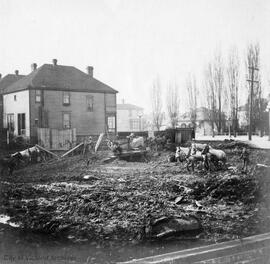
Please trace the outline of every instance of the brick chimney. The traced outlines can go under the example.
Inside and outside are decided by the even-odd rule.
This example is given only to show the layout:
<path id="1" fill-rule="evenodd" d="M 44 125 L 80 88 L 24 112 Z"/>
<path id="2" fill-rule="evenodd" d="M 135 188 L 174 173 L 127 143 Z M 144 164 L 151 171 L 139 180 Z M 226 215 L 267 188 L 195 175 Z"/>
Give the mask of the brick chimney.
<path id="1" fill-rule="evenodd" d="M 15 75 L 18 76 L 19 74 L 19 70 L 15 70 Z"/>
<path id="2" fill-rule="evenodd" d="M 86 70 L 87 68 L 87 74 L 91 77 L 93 77 L 93 72 L 94 68 L 91 66 L 87 66 Z"/>
<path id="3" fill-rule="evenodd" d="M 37 65 L 38 64 L 34 63 L 32 64 L 31 65 L 31 70 L 34 71 L 37 69 Z"/>
<path id="4" fill-rule="evenodd" d="M 53 59 L 52 61 L 54 66 L 58 65 L 57 64 L 57 59 Z"/>

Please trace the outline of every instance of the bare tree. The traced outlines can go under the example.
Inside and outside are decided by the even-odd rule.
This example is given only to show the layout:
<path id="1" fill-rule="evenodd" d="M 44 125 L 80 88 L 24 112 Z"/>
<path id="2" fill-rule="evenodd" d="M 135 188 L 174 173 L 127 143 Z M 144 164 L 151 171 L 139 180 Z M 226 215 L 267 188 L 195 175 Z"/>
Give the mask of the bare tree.
<path id="1" fill-rule="evenodd" d="M 194 127 L 196 126 L 197 112 L 197 98 L 198 92 L 197 88 L 196 79 L 194 75 L 193 76 L 189 75 L 186 81 L 186 87 L 188 94 L 188 102 L 190 111 L 191 119 L 192 122 Z"/>
<path id="2" fill-rule="evenodd" d="M 205 92 L 206 99 L 206 103 L 208 110 L 208 117 L 211 123 L 213 138 L 214 136 L 214 131 L 215 125 L 217 118 L 216 119 L 217 113 L 217 106 L 216 91 L 214 81 L 214 73 L 213 64 L 210 62 L 209 62 L 205 71 L 205 80 L 206 94 Z"/>
<path id="3" fill-rule="evenodd" d="M 218 132 L 221 132 L 222 128 L 222 124 L 223 118 L 222 108 L 224 101 L 225 97 L 223 97 L 224 93 L 224 67 L 220 52 L 217 52 L 214 60 L 213 75 L 213 80 L 216 92 L 217 100 L 218 119 L 217 126 Z"/>
<path id="4" fill-rule="evenodd" d="M 159 131 L 162 125 L 163 120 L 164 118 L 164 114 L 162 110 L 162 98 L 160 82 L 158 78 L 153 82 L 151 90 L 152 109 L 152 121 L 155 128 Z"/>
<path id="5" fill-rule="evenodd" d="M 175 84 L 174 85 L 170 84 L 168 85 L 167 90 L 167 98 L 166 96 L 167 102 L 167 109 L 168 115 L 170 122 L 171 127 L 174 128 L 177 126 L 179 114 L 179 98 L 178 87 L 175 82 Z"/>
<path id="6" fill-rule="evenodd" d="M 227 75 L 228 87 L 228 93 L 229 113 L 230 119 L 232 120 L 232 124 L 234 136 L 236 137 L 236 133 L 238 128 L 238 117 L 239 97 L 239 57 L 236 48 L 232 48 L 229 54 L 228 59 Z"/>
<path id="7" fill-rule="evenodd" d="M 247 69 L 247 74 L 246 76 L 248 80 L 252 80 L 252 74 L 254 80 L 253 84 L 249 81 L 248 89 L 249 91 L 247 113 L 247 116 L 250 108 L 252 104 L 252 110 L 249 116 L 249 122 L 252 130 L 259 128 L 262 137 L 262 116 L 265 109 L 262 96 L 262 91 L 261 80 L 259 71 L 260 61 L 260 47 L 258 43 L 255 44 L 249 44 L 247 51 L 247 63 L 246 61 Z"/>
<path id="8" fill-rule="evenodd" d="M 205 82 L 206 88 L 207 104 L 209 108 L 209 113 L 212 126 L 213 130 L 216 124 L 218 132 L 221 132 L 225 120 L 223 110 L 223 106 L 226 99 L 225 95 L 224 82 L 224 67 L 220 52 L 216 54 L 213 61 L 208 63 L 205 73 Z"/>

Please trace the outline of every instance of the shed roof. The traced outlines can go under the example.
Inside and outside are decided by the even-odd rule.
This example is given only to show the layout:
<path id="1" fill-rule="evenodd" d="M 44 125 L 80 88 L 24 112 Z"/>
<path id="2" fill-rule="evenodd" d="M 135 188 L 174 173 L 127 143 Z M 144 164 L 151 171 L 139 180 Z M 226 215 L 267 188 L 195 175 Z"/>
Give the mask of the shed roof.
<path id="1" fill-rule="evenodd" d="M 26 76 L 24 75 L 8 74 L 1 79 L 0 80 L 0 94 L 4 93 L 7 87 L 16 82 L 22 78 Z"/>
<path id="2" fill-rule="evenodd" d="M 45 64 L 33 71 L 28 75 L 22 78 L 16 82 L 12 84 L 6 88 L 4 93 L 10 93 L 23 90 L 30 89 L 58 90 L 99 93 L 117 93 L 117 91 L 105 84 L 83 72 L 72 66 L 56 65 L 49 64 Z"/>

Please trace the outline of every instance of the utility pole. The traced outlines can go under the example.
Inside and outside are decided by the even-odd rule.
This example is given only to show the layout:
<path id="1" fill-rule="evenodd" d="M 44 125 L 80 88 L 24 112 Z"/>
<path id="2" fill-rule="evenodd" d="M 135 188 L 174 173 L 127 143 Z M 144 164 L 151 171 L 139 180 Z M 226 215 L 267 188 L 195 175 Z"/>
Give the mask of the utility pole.
<path id="1" fill-rule="evenodd" d="M 268 128 L 269 130 L 268 135 L 268 139 L 270 142 L 270 102 L 269 100 L 267 107 L 269 118 L 269 122 L 268 120 L 269 123 Z"/>
<path id="2" fill-rule="evenodd" d="M 247 67 L 251 70 L 251 79 L 246 80 L 251 83 L 250 93 L 250 97 L 249 114 L 249 126 L 248 139 L 251 140 L 252 140 L 252 132 L 253 116 L 253 90 L 255 81 L 257 83 L 259 82 L 255 80 L 254 79 L 254 70 L 258 71 L 260 70 L 252 65 L 251 67 Z"/>

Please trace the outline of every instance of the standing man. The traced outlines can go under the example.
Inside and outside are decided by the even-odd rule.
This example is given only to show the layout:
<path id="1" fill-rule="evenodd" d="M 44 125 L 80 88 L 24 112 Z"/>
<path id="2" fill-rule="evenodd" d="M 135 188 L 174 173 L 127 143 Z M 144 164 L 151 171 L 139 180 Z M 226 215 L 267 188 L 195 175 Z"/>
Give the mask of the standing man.
<path id="1" fill-rule="evenodd" d="M 90 135 L 87 141 L 86 139 L 84 142 L 83 154 L 83 158 L 86 158 L 87 162 L 87 166 L 89 165 L 90 161 L 90 157 L 92 153 L 94 144 L 93 143 L 92 137 Z"/>
<path id="2" fill-rule="evenodd" d="M 249 153 L 247 149 L 247 148 L 244 147 L 241 154 L 240 159 L 243 159 L 243 164 L 242 171 L 243 173 L 247 173 L 249 161 L 250 161 L 249 158 Z"/>
<path id="3" fill-rule="evenodd" d="M 127 135 L 128 146 L 128 150 L 132 149 L 131 148 L 131 145 L 132 141 L 135 137 L 135 135 L 136 134 L 132 133 L 128 136 Z"/>

